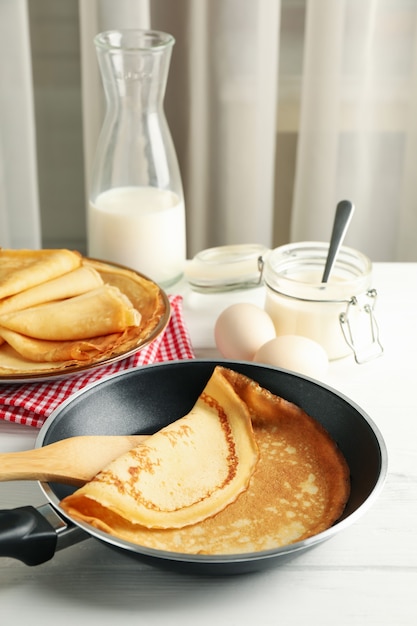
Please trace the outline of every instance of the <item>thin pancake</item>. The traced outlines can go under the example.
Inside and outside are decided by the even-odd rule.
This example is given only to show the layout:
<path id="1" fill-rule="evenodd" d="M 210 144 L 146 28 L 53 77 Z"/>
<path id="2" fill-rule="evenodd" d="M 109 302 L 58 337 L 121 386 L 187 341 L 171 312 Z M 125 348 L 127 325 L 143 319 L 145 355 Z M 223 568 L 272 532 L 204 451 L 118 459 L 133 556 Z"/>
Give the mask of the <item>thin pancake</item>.
<path id="1" fill-rule="evenodd" d="M 54 301 L 61 300 L 83 294 L 96 288 L 103 284 L 103 280 L 97 271 L 90 267 L 81 266 L 56 278 L 49 280 L 4 299 L 0 301 L 0 315 L 7 313 L 13 312 Z"/>
<path id="2" fill-rule="evenodd" d="M 117 348 L 124 344 L 126 337 L 126 331 L 75 341 L 59 341 L 36 339 L 0 327 L 0 332 L 8 344 L 1 347 L 1 370 L 35 371 L 40 364 L 42 364 L 41 370 L 62 368 L 64 362 L 66 366 L 73 364 L 87 364 L 98 358 L 102 359 L 114 353 Z"/>
<path id="3" fill-rule="evenodd" d="M 141 330 L 141 337 L 148 335 L 151 331 L 159 322 L 162 316 L 165 312 L 165 306 L 160 289 L 157 284 L 135 272 L 125 268 L 90 259 L 83 259 L 83 266 L 90 268 L 94 268 L 100 275 L 105 283 L 118 287 L 129 299 L 135 308 L 140 312 L 142 317 Z M 135 331 L 132 332 L 133 338 L 137 337 Z"/>
<path id="4" fill-rule="evenodd" d="M 71 497 L 62 502 L 64 509 L 72 516 L 127 541 L 156 549 L 193 554 L 224 554 L 247 553 L 276 548 L 307 538 L 328 528 L 340 517 L 350 493 L 349 471 L 346 461 L 334 442 L 320 424 L 305 413 L 302 409 L 262 388 L 249 378 L 225 368 L 217 368 L 247 405 L 251 415 L 255 437 L 260 455 L 247 489 L 231 504 L 213 516 L 191 526 L 178 529 L 148 529 L 141 525 L 127 522 L 125 518 L 115 513 L 110 514 L 97 502 L 90 501 L 84 510 L 85 501 L 77 502 L 78 508 L 71 507 Z"/>
<path id="5" fill-rule="evenodd" d="M 162 332 L 169 320 L 169 306 L 160 288 L 152 281 L 128 269 L 89 259 L 82 259 L 82 266 L 88 270 L 97 271 L 103 283 L 117 287 L 130 301 L 135 309 L 140 312 L 141 320 L 139 326 L 131 326 L 121 332 L 85 340 L 65 341 L 60 342 L 30 338 L 4 328 L 0 334 L 0 375 L 13 376 L 42 374 L 49 369 L 54 372 L 66 370 L 77 366 L 86 367 L 125 354 L 139 346 L 143 346 L 154 338 L 158 332 Z M 10 338 L 10 345 L 2 342 L 1 334 Z"/>
<path id="6" fill-rule="evenodd" d="M 64 249 L 58 250 L 25 250 L 0 249 L 0 300 L 61 275 L 81 265 L 82 257 L 80 253 Z"/>
<path id="7" fill-rule="evenodd" d="M 104 284 L 99 287 L 84 294 L 56 302 L 49 303 L 6 314 L 0 315 L 0 336 L 2 336 L 2 327 L 32 338 L 57 341 L 82 340 L 122 331 L 131 326 L 140 326 L 140 315 L 127 297 L 117 287 Z"/>
<path id="8" fill-rule="evenodd" d="M 149 528 L 180 528 L 203 520 L 222 510 L 233 501 L 246 489 L 258 459 L 258 450 L 254 440 L 251 421 L 246 404 L 241 401 L 225 378 L 216 370 L 190 413 L 149 438 L 143 443 L 114 461 L 91 481 L 75 493 L 64 500 L 62 506 L 67 510 L 80 509 L 86 516 L 90 506 L 98 502 L 102 508 L 102 521 L 116 513 L 132 524 L 140 524 Z"/>

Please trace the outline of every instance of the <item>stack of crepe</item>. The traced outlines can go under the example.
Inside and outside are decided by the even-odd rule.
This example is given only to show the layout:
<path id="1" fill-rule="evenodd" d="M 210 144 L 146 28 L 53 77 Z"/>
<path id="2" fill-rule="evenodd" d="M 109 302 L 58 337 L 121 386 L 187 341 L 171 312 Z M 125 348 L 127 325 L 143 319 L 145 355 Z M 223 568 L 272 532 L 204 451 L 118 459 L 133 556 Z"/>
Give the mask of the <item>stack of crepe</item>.
<path id="1" fill-rule="evenodd" d="M 134 449 L 116 459 L 93 479 L 61 502 L 62 509 L 74 518 L 127 541 L 156 549 L 191 554 L 221 554 L 246 553 L 275 548 L 302 540 L 328 528 L 340 517 L 350 493 L 349 470 L 343 455 L 323 427 L 300 408 L 260 387 L 257 383 L 237 372 L 217 366 L 191 412 L 148 438 Z"/>
<path id="2" fill-rule="evenodd" d="M 4 374 L 63 369 L 76 365 L 86 366 L 128 351 L 146 340 L 161 322 L 166 322 L 166 304 L 157 285 L 132 271 L 84 258 L 77 252 L 66 250 L 0 250 L 0 374 Z"/>

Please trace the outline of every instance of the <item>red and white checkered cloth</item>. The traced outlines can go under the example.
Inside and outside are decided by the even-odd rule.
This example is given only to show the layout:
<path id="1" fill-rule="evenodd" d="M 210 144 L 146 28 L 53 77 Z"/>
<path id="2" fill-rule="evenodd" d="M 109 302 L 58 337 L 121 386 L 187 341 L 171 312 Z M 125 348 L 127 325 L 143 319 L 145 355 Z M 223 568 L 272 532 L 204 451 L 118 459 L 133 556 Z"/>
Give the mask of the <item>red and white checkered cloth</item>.
<path id="1" fill-rule="evenodd" d="M 0 419 L 40 428 L 48 416 L 65 400 L 73 393 L 94 382 L 121 371 L 142 365 L 158 362 L 194 358 L 193 352 L 188 332 L 184 323 L 182 313 L 182 296 L 169 296 L 171 307 L 171 315 L 170 320 L 165 331 L 148 346 L 135 354 L 112 364 L 103 366 L 86 373 L 50 382 L 13 384 L 0 385 Z"/>

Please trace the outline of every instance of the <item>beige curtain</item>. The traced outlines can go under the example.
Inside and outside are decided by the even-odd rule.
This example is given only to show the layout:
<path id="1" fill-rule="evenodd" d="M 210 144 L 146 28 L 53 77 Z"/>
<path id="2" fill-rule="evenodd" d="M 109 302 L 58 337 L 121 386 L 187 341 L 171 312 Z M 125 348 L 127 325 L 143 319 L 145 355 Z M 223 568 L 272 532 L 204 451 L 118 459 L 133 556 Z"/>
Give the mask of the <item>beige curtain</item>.
<path id="1" fill-rule="evenodd" d="M 417 260 L 417 123 L 417 3 L 399 0 L 314 0 L 306 3 L 303 65 L 300 98 L 300 114 L 290 237 L 294 240 L 322 239 L 330 234 L 334 208 L 339 199 L 346 198 L 355 202 L 356 211 L 346 239 L 347 243 L 365 252 L 374 260 Z"/>
<path id="2" fill-rule="evenodd" d="M 34 113 L 28 16 L 26 0 L 1 0 L 0 5 L 0 247 L 39 248 L 41 243 L 38 192 Z"/>
<path id="3" fill-rule="evenodd" d="M 167 30 L 176 38 L 165 104 L 182 171 L 187 211 L 189 256 L 208 246 L 255 241 L 270 246 L 297 240 L 326 240 L 330 235 L 336 202 L 344 198 L 352 200 L 357 208 L 345 242 L 367 253 L 374 260 L 417 260 L 416 152 L 417 36 L 417 2 L 406 0 L 195 0 L 153 0 L 149 4 L 150 27 Z M 106 21 L 117 25 L 115 14 Z"/>
<path id="4" fill-rule="evenodd" d="M 101 29 L 124 27 L 150 27 L 170 31 L 176 38 L 165 103 L 166 113 L 179 157 L 187 208 L 189 256 L 210 245 L 252 241 L 274 246 L 294 240 L 328 239 L 336 203 L 343 198 L 351 199 L 357 207 L 345 242 L 367 253 L 374 261 L 417 260 L 417 121 L 417 0 L 117 0 L 83 0 L 61 3 L 50 0 L 0 0 L 0 242 L 2 246 L 37 247 L 41 244 L 38 191 L 41 184 L 43 243 L 62 245 L 85 240 L 83 201 L 89 186 L 89 172 L 103 113 L 103 97 L 92 38 Z M 31 74 L 34 58 L 32 35 L 37 33 L 35 49 L 39 55 L 35 78 L 35 99 Z M 36 129 L 34 121 L 34 99 L 36 103 Z"/>
<path id="5" fill-rule="evenodd" d="M 146 29 L 150 28 L 149 7 L 149 0 L 91 0 L 79 0 L 80 32 L 81 64 L 81 86 L 83 125 L 84 168 L 85 172 L 85 188 L 86 200 L 89 194 L 91 170 L 96 146 L 104 115 L 104 97 L 93 39 L 97 33 L 107 30 L 129 28 L 137 28 Z"/>
<path id="6" fill-rule="evenodd" d="M 274 171 L 280 2 L 276 0 L 193 0 L 170 3 L 165 0 L 156 0 L 151 3 L 151 22 L 154 27 L 172 31 L 177 40 L 166 99 L 167 115 L 178 151 L 183 176 L 187 213 L 189 255 L 209 246 L 247 242 L 256 242 L 271 246 L 273 242 L 273 215 Z"/>

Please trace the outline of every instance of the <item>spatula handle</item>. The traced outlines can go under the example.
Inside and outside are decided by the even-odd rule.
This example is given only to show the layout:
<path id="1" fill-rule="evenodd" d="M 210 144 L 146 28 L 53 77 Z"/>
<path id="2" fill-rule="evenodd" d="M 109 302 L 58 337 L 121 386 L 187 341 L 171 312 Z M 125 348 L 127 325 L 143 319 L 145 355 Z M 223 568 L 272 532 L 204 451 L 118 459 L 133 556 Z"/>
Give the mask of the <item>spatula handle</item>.
<path id="1" fill-rule="evenodd" d="M 77 486 L 85 484 L 114 459 L 141 443 L 146 438 L 145 434 L 128 436 L 79 436 L 62 440 L 42 447 L 20 452 L 0 454 L 0 481 L 27 480 L 52 481 Z"/>
<path id="2" fill-rule="evenodd" d="M 50 459 L 45 453 L 43 448 L 36 448 L 36 449 L 19 452 L 6 453 L 0 455 L 0 481 L 29 480 L 37 480 L 41 481 L 56 480 L 59 476 L 63 477 L 59 467 L 57 467 L 56 458 Z M 52 464 L 53 469 L 49 466 Z"/>

